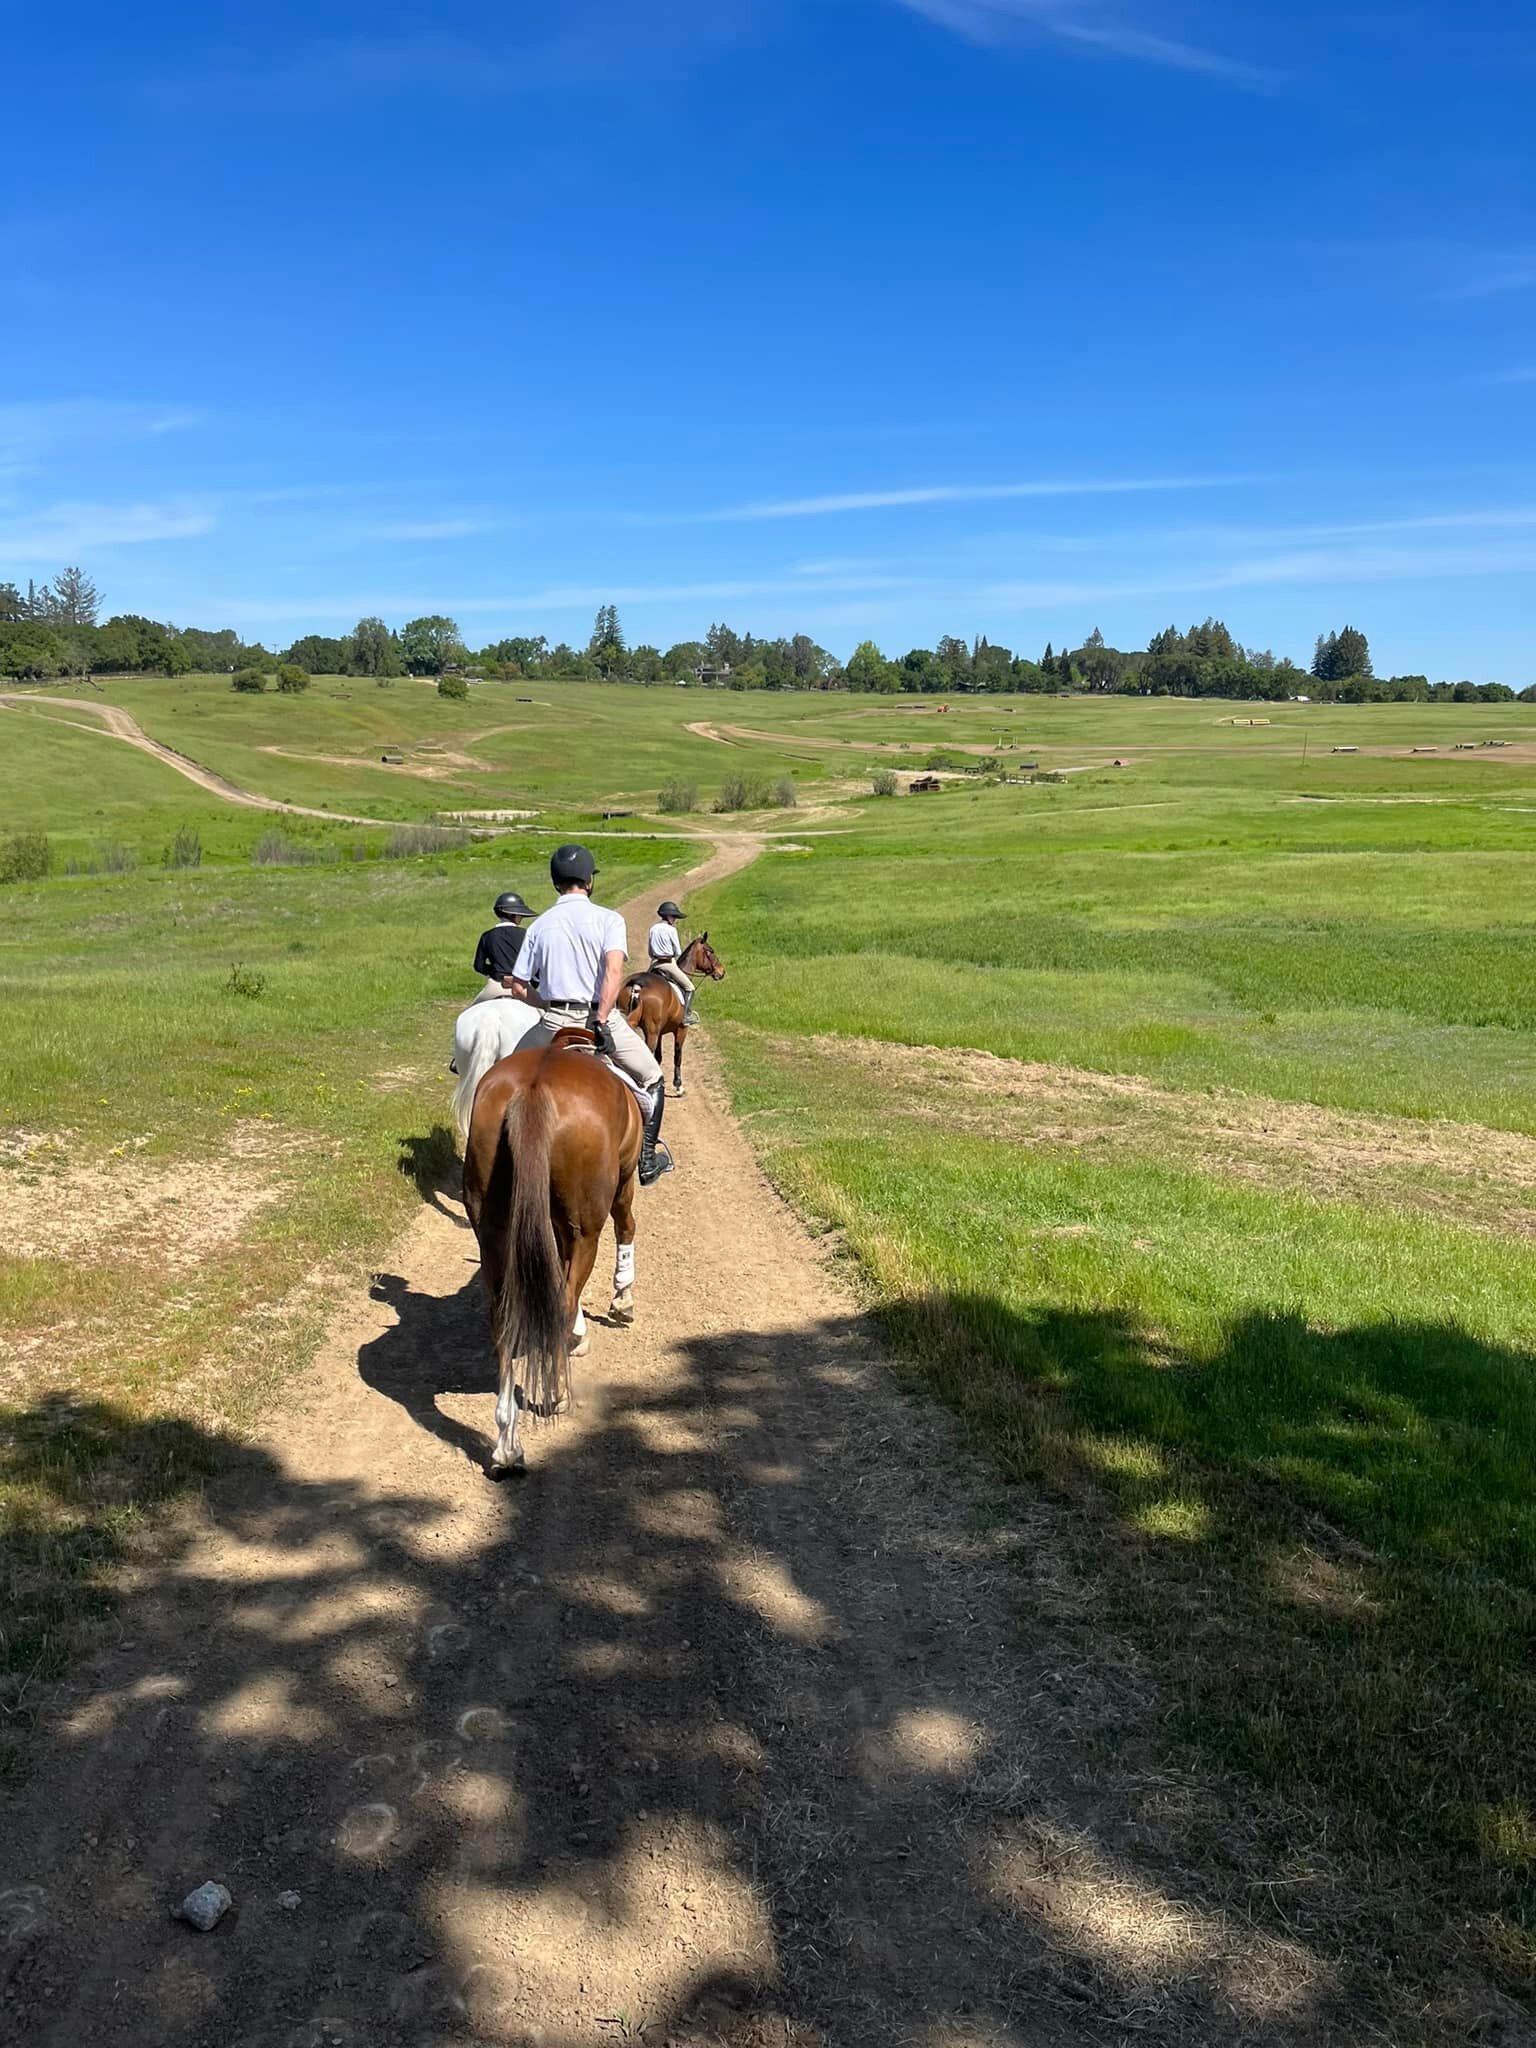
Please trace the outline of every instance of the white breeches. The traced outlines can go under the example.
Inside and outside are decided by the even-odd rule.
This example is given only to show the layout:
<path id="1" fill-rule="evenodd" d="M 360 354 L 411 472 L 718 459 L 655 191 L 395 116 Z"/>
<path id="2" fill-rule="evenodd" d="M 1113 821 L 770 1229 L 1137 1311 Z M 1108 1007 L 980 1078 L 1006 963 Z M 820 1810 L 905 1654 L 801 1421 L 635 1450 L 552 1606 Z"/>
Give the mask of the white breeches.
<path id="1" fill-rule="evenodd" d="M 694 984 L 674 959 L 652 959 L 651 964 L 652 970 L 662 975 L 681 991 L 686 998 L 691 998 L 694 992 Z"/>

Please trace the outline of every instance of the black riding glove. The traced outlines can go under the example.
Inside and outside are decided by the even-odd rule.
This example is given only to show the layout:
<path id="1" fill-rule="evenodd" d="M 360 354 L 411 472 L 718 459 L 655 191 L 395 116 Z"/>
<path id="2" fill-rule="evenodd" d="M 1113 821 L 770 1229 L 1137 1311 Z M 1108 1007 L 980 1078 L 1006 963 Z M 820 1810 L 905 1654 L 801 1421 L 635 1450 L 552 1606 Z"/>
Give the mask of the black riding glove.
<path id="1" fill-rule="evenodd" d="M 589 1020 L 589 1026 L 598 1052 L 610 1058 L 616 1057 L 616 1046 L 611 1029 L 607 1021 L 598 1019 L 594 1011 Z"/>

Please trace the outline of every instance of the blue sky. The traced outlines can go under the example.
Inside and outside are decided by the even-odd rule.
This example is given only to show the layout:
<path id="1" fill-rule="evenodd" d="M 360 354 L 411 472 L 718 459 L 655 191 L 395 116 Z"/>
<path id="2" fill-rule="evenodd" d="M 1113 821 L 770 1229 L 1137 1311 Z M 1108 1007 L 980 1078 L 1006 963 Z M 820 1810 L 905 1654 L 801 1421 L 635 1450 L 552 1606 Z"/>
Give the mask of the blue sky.
<path id="1" fill-rule="evenodd" d="M 1246 641 L 1305 658 L 1318 629 L 1362 625 L 1383 669 L 1536 680 L 1536 16 L 1503 0 L 1225 6 L 1173 0 L 566 0 L 559 8 L 271 6 L 48 9 L 0 2 L 9 69 L 29 85 L 9 102 L 0 221 L 0 578 L 86 563 L 111 606 L 267 638 L 447 609 L 474 643 L 524 630 L 584 641 L 597 603 L 618 602 L 630 637 L 666 644 L 721 617 L 753 631 L 807 630 L 842 654 L 868 633 L 888 651 L 978 630 L 1028 653 L 1099 627 L 1118 645 L 1214 610 Z"/>

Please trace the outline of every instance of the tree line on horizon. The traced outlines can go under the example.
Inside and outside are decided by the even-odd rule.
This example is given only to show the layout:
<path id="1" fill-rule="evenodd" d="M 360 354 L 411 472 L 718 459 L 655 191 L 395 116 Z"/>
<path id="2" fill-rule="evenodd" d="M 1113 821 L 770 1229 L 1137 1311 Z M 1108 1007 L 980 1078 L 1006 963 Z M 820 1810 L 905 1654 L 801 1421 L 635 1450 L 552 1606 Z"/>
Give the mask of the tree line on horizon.
<path id="1" fill-rule="evenodd" d="M 701 640 L 680 641 L 665 649 L 628 643 L 615 605 L 600 606 L 584 648 L 535 636 L 506 636 L 473 651 L 447 615 L 424 615 L 394 629 L 377 617 L 363 618 L 344 636 L 305 634 L 280 652 L 243 640 L 231 629 L 182 628 L 127 613 L 98 622 L 100 593 L 84 570 L 72 566 L 40 588 L 0 580 L 0 677 L 33 680 L 113 674 L 227 673 L 245 678 L 295 672 L 358 676 L 384 685 L 402 676 L 710 684 L 734 690 L 840 690 L 879 694 L 1056 693 L 1193 696 L 1250 700 L 1301 699 L 1344 702 L 1513 701 L 1518 693 L 1504 682 L 1431 681 L 1423 674 L 1376 677 L 1366 635 L 1352 625 L 1318 636 L 1309 668 L 1238 642 L 1224 622 L 1211 617 L 1184 630 L 1172 625 L 1153 635 L 1145 649 L 1117 650 L 1096 627 L 1081 644 L 1048 644 L 1037 659 L 986 638 L 945 637 L 890 659 L 868 638 L 843 662 L 804 633 L 764 638 L 716 622 Z M 1522 701 L 1536 701 L 1534 684 L 1518 694 Z"/>

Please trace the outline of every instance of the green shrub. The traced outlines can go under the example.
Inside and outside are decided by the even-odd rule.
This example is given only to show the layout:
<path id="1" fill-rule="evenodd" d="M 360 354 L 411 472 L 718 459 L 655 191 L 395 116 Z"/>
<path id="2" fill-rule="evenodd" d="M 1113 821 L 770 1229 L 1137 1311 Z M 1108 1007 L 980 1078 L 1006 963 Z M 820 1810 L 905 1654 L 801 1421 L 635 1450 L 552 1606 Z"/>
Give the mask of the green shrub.
<path id="1" fill-rule="evenodd" d="M 792 778 L 786 776 L 779 779 L 773 790 L 773 802 L 777 807 L 786 808 L 796 807 L 798 802 L 798 793 Z"/>
<path id="2" fill-rule="evenodd" d="M 292 837 L 281 829 L 274 827 L 265 831 L 251 853 L 253 862 L 262 865 L 304 865 L 315 864 L 328 858 L 326 850 Z"/>
<path id="3" fill-rule="evenodd" d="M 266 690 L 266 672 L 257 667 L 248 667 L 235 671 L 231 680 L 231 686 L 234 691 L 249 694 L 259 694 Z"/>
<path id="4" fill-rule="evenodd" d="M 0 855 L 0 882 L 19 882 L 41 880 L 50 873 L 52 866 L 52 845 L 46 834 L 39 831 L 13 835 Z"/>
<path id="5" fill-rule="evenodd" d="M 138 864 L 137 855 L 132 847 L 120 842 L 102 842 L 87 856 L 73 856 L 66 862 L 64 872 L 72 876 L 135 872 Z"/>
<path id="6" fill-rule="evenodd" d="M 280 666 L 277 672 L 277 688 L 280 693 L 297 694 L 309 689 L 310 676 L 300 665 L 287 663 Z"/>
<path id="7" fill-rule="evenodd" d="M 456 701 L 467 701 L 469 694 L 469 687 L 464 677 L 456 674 L 444 674 L 438 678 L 437 691 L 440 697 Z"/>
<path id="8" fill-rule="evenodd" d="M 875 773 L 871 780 L 873 794 L 878 797 L 887 797 L 896 795 L 898 790 L 898 780 L 896 772 L 892 769 L 886 768 Z"/>
<path id="9" fill-rule="evenodd" d="M 695 810 L 697 803 L 697 785 L 679 780 L 673 780 L 664 785 L 658 795 L 657 807 L 660 812 L 672 814 L 688 813 Z"/>
<path id="10" fill-rule="evenodd" d="M 399 825 L 392 831 L 385 850 L 387 857 L 400 858 L 462 849 L 471 843 L 471 835 L 464 830 L 427 824 Z"/>
<path id="11" fill-rule="evenodd" d="M 231 970 L 225 985 L 226 992 L 252 999 L 260 997 L 264 992 L 266 985 L 266 977 L 257 971 L 249 970 L 237 964 Z"/>
<path id="12" fill-rule="evenodd" d="M 182 826 L 164 855 L 164 866 L 170 869 L 194 869 L 200 867 L 202 858 L 200 834 L 192 827 Z"/>
<path id="13" fill-rule="evenodd" d="M 727 778 L 712 806 L 714 813 L 725 813 L 762 808 L 769 803 L 769 793 L 766 784 L 760 780 L 748 778 L 738 773 Z"/>

